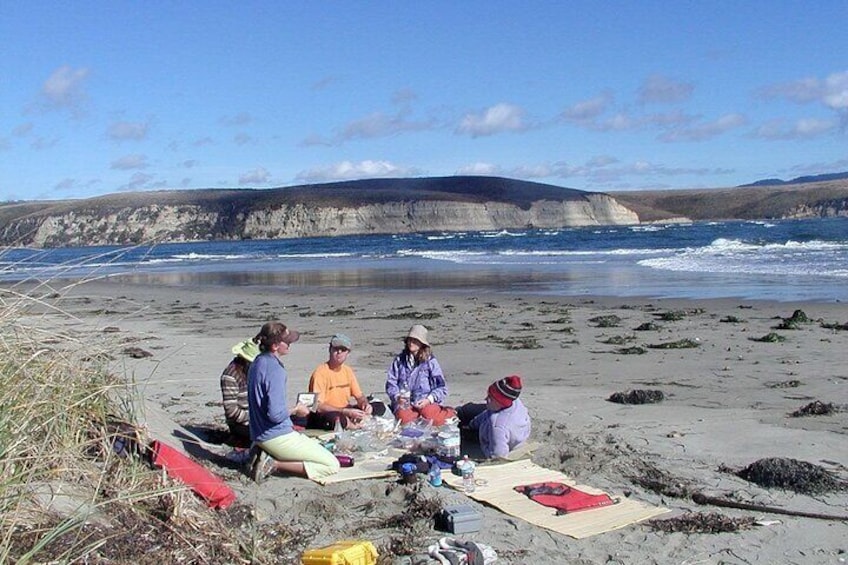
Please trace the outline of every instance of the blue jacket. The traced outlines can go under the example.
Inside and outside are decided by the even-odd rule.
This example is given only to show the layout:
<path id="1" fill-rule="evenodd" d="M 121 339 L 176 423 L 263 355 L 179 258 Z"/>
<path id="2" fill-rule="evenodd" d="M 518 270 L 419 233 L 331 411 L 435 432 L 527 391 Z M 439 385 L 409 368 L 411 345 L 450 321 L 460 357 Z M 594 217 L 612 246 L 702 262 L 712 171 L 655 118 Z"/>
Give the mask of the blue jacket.
<path id="1" fill-rule="evenodd" d="M 286 391 L 287 385 L 287 373 L 282 363 L 272 353 L 266 352 L 257 356 L 251 364 L 248 373 L 248 388 L 249 426 L 251 439 L 256 442 L 263 442 L 279 436 L 291 433 L 293 429 L 287 405 Z"/>

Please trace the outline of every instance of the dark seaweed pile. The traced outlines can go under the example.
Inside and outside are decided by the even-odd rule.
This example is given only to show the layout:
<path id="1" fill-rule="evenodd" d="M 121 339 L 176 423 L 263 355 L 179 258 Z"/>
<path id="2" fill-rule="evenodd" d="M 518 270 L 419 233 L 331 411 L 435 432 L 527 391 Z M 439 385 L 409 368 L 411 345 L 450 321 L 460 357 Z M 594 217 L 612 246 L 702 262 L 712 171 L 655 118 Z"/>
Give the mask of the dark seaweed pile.
<path id="1" fill-rule="evenodd" d="M 661 402 L 664 398 L 664 393 L 659 390 L 652 390 L 636 389 L 622 392 L 613 393 L 607 400 L 611 402 L 622 404 L 645 404 Z"/>
<path id="2" fill-rule="evenodd" d="M 776 487 L 787 489 L 803 494 L 817 494 L 844 489 L 846 485 L 823 467 L 806 462 L 788 458 L 767 458 L 756 461 L 735 474 L 748 481 L 767 488 Z"/>

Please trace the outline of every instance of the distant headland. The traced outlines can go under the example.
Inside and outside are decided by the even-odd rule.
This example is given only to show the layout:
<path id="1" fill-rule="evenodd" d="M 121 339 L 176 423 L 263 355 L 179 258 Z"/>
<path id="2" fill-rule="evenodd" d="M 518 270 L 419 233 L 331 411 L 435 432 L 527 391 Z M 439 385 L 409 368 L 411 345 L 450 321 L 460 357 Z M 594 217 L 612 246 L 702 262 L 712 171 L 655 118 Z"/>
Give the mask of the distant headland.
<path id="1" fill-rule="evenodd" d="M 296 238 L 337 235 L 569 227 L 600 225 L 623 225 L 656 222 L 737 219 L 773 219 L 848 216 L 848 172 L 818 177 L 803 177 L 804 182 L 769 180 L 735 188 L 659 190 L 600 193 L 499 177 L 463 176 L 421 178 L 373 179 L 266 189 L 205 189 L 120 193 L 79 200 L 17 202 L 0 204 L 0 245 L 40 247 L 135 244 L 149 242 Z"/>

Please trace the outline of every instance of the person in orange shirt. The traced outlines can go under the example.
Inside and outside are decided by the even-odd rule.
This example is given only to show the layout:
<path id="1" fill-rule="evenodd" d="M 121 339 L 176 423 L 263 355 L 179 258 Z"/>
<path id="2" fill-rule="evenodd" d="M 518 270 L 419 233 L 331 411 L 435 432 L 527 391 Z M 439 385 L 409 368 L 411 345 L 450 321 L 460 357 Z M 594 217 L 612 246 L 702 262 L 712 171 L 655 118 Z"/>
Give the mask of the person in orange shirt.
<path id="1" fill-rule="evenodd" d="M 307 419 L 307 428 L 332 430 L 337 419 L 346 430 L 360 428 L 367 417 L 372 415 L 383 416 L 387 407 L 380 401 L 371 402 L 362 392 L 354 371 L 346 362 L 349 353 L 352 347 L 351 339 L 343 334 L 335 334 L 329 342 L 329 360 L 315 368 L 309 382 L 309 392 L 317 393 L 317 406 Z"/>

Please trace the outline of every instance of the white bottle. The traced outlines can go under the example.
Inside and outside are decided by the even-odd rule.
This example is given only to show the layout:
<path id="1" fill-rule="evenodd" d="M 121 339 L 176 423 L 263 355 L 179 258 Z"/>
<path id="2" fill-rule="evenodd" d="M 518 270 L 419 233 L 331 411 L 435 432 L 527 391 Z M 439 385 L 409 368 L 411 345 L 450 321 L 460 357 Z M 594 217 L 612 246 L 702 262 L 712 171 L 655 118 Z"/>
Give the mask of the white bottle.
<path id="1" fill-rule="evenodd" d="M 474 463 L 469 460 L 467 454 L 463 460 L 461 469 L 462 479 L 462 487 L 464 492 L 469 493 L 474 492 L 475 488 L 474 467 Z"/>
<path id="2" fill-rule="evenodd" d="M 404 383 L 399 390 L 399 404 L 403 406 L 409 404 L 411 393 L 407 383 Z"/>

